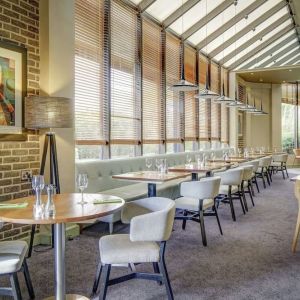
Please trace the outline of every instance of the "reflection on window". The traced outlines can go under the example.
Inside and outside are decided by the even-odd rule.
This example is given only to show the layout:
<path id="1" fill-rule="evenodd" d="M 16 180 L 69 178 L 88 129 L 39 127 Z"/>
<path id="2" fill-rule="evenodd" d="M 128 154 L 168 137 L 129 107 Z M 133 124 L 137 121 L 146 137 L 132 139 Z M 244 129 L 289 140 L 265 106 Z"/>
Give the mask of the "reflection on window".
<path id="1" fill-rule="evenodd" d="M 295 146 L 295 115 L 296 111 L 295 110 L 296 106 L 292 104 L 290 104 L 282 103 L 282 148 L 285 150 L 290 150 L 294 148 Z"/>

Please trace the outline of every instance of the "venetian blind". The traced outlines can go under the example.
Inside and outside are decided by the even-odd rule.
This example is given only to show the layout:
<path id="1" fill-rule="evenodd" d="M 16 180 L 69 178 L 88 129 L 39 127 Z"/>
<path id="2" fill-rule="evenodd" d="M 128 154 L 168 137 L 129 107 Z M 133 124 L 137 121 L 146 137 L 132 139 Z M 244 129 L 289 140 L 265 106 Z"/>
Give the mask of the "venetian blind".
<path id="1" fill-rule="evenodd" d="M 140 97 L 139 93 L 140 89 L 138 78 L 139 75 L 137 67 L 138 63 L 137 30 L 137 19 L 136 12 L 127 6 L 117 1 L 111 1 L 111 24 L 110 28 L 111 32 L 111 134 L 111 144 L 140 144 L 141 111 L 140 104 Z"/>
<path id="2" fill-rule="evenodd" d="M 142 62 L 143 66 L 142 71 L 142 96 L 143 102 L 142 106 L 143 122 L 143 143 L 150 144 L 158 144 L 163 142 L 164 138 L 164 115 L 162 79 L 162 51 L 161 32 L 161 28 L 152 22 L 146 19 L 143 19 L 142 28 L 143 28 L 142 51 Z"/>
<path id="3" fill-rule="evenodd" d="M 229 143 L 229 108 L 225 105 L 227 104 L 221 104 L 221 142 L 224 143 Z M 227 96 L 228 96 L 228 72 L 226 69 L 222 68 L 221 69 L 221 78 L 222 88 L 224 85 L 224 95 Z"/>
<path id="4" fill-rule="evenodd" d="M 180 78 L 180 40 L 171 34 L 166 32 L 166 136 L 167 142 L 172 143 L 178 143 L 182 142 L 183 136 L 183 102 L 180 98 L 180 93 L 174 92 L 169 88 L 175 83 L 177 83 Z"/>
<path id="5" fill-rule="evenodd" d="M 282 101 L 280 102 L 288 104 L 292 104 L 296 105 L 297 103 L 297 88 L 296 84 L 283 84 L 281 85 L 282 95 Z"/>
<path id="6" fill-rule="evenodd" d="M 246 102 L 246 87 L 240 83 L 238 85 L 238 100 L 244 103 Z"/>
<path id="7" fill-rule="evenodd" d="M 75 3 L 75 129 L 76 143 L 86 145 L 105 144 L 108 139 L 108 101 L 104 94 L 104 85 L 107 81 L 104 75 L 103 50 L 104 24 L 103 19 L 104 5 L 104 1 L 92 0 L 76 0 Z"/>
<path id="8" fill-rule="evenodd" d="M 199 124 L 198 117 L 198 110 L 199 110 L 198 106 L 199 100 L 195 98 L 195 91 L 191 91 L 189 92 L 185 92 L 184 96 L 184 100 L 185 110 L 184 108 L 185 116 L 185 141 L 196 141 L 199 135 L 198 122 Z M 197 57 L 196 50 L 188 46 L 185 46 L 184 60 L 185 72 L 185 79 L 192 83 L 196 83 L 196 61 Z"/>
<path id="9" fill-rule="evenodd" d="M 210 139 L 210 100 L 204 99 L 199 99 L 199 140 L 202 141 L 209 141 Z M 206 74 L 208 63 L 209 63 L 207 58 L 199 53 L 198 58 L 198 75 L 199 85 L 200 89 L 205 87 L 206 78 Z"/>
<path id="10" fill-rule="evenodd" d="M 211 103 L 211 140 L 219 141 L 221 136 L 221 132 L 220 124 L 221 126 L 220 119 L 221 115 L 220 110 L 220 104 L 216 103 L 212 100 Z M 216 64 L 212 62 L 211 61 L 210 67 L 211 73 L 210 71 L 211 77 L 211 90 L 216 93 L 220 95 L 220 67 Z"/>

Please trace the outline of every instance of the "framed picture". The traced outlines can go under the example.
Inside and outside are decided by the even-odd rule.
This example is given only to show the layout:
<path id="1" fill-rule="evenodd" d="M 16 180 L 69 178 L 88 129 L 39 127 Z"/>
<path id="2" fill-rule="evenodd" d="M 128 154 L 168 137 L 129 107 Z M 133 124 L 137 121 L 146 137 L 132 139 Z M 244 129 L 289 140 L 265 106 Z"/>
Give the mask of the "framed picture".
<path id="1" fill-rule="evenodd" d="M 23 124 L 24 99 L 27 93 L 27 52 L 26 48 L 5 42 L 0 41 L 0 141 L 13 140 L 24 140 L 24 134 L 22 134 Z"/>
<path id="2" fill-rule="evenodd" d="M 238 113 L 238 136 L 241 137 L 243 136 L 243 113 Z"/>

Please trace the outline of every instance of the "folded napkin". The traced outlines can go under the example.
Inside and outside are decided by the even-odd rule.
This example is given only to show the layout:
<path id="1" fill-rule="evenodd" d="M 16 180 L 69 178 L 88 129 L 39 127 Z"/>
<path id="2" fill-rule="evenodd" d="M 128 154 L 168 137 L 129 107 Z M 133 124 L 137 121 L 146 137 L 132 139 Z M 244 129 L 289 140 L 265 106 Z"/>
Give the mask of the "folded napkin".
<path id="1" fill-rule="evenodd" d="M 93 202 L 93 204 L 103 204 L 118 203 L 122 203 L 122 199 L 121 198 L 118 198 L 114 199 L 105 199 L 101 200 L 99 199 L 95 199 Z"/>
<path id="2" fill-rule="evenodd" d="M 0 209 L 7 209 L 20 208 L 24 208 L 28 206 L 28 203 L 26 202 L 22 203 L 0 203 Z"/>

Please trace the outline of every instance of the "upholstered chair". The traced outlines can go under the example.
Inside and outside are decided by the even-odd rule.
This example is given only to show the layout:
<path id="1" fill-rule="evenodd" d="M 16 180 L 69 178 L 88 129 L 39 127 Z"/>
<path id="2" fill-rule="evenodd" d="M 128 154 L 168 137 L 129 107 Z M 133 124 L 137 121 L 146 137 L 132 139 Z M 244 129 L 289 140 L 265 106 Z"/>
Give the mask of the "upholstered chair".
<path id="1" fill-rule="evenodd" d="M 295 184 L 294 189 L 295 196 L 298 201 L 298 214 L 296 226 L 293 240 L 292 245 L 292 252 L 296 252 L 297 244 L 300 232 L 300 180 L 296 180 Z"/>
<path id="2" fill-rule="evenodd" d="M 257 178 L 256 174 L 258 170 L 259 166 L 259 160 L 252 160 L 250 164 L 253 166 L 253 170 L 251 183 L 254 183 L 256 186 L 258 194 L 260 192 L 257 180 Z M 254 197 L 254 188 L 252 191 Z"/>
<path id="3" fill-rule="evenodd" d="M 252 205 L 255 206 L 252 193 L 253 193 L 252 179 L 253 173 L 253 165 L 251 165 L 251 161 L 248 165 L 244 164 L 241 164 L 241 166 L 244 170 L 243 175 L 241 187 L 241 191 L 243 199 L 244 199 L 244 203 L 246 211 L 248 211 L 248 207 L 246 198 L 246 194 L 249 194 L 251 201 Z"/>
<path id="4" fill-rule="evenodd" d="M 293 166 L 295 164 L 295 160 L 298 159 L 300 159 L 300 149 L 293 149 L 294 157 Z"/>
<path id="5" fill-rule="evenodd" d="M 233 221 L 236 221 L 235 208 L 234 210 L 233 200 L 240 200 L 240 202 L 242 209 L 242 210 L 245 215 L 245 210 L 242 197 L 240 188 L 243 180 L 243 174 L 244 170 L 241 166 L 237 168 L 227 170 L 229 171 L 223 172 L 217 173 L 217 174 L 221 179 L 221 184 L 218 197 L 217 198 L 218 202 L 229 203 L 230 205 L 232 217 Z"/>
<path id="6" fill-rule="evenodd" d="M 270 185 L 272 180 L 271 175 L 269 169 L 272 161 L 272 157 L 271 156 L 267 156 L 269 157 L 266 157 L 259 159 L 259 167 L 256 173 L 257 177 L 262 179 L 264 188 L 266 188 L 266 184 L 265 179 L 266 177 L 268 185 Z"/>
<path id="7" fill-rule="evenodd" d="M 207 242 L 205 230 L 204 220 L 204 216 L 215 216 L 219 227 L 220 233 L 223 234 L 218 215 L 215 203 L 215 198 L 219 192 L 221 178 L 217 177 L 210 177 L 208 178 L 204 178 L 199 181 L 195 181 L 185 182 L 181 183 L 180 191 L 181 197 L 175 199 L 176 207 L 178 211 L 175 217 L 175 219 L 183 220 L 182 227 L 183 231 L 185 229 L 187 220 L 197 221 L 200 225 L 203 245 L 207 247 Z"/>
<path id="8" fill-rule="evenodd" d="M 285 172 L 288 179 L 289 177 L 287 169 L 287 166 L 288 154 L 280 154 L 278 155 L 273 155 L 272 158 L 271 168 L 273 173 L 276 171 L 276 172 L 281 171 L 282 173 L 283 179 L 285 179 Z"/>
<path id="9" fill-rule="evenodd" d="M 24 273 L 25 281 L 28 291 L 30 299 L 34 299 L 35 296 L 28 269 L 25 256 L 28 249 L 27 243 L 23 241 L 4 241 L 0 243 L 0 276 L 9 276 L 10 280 L 11 286 L 10 288 L 4 287 L 6 288 L 0 287 L 0 295 L 12 296 L 16 300 L 21 300 L 22 298 L 18 278 L 17 273 L 21 271 Z"/>
<path id="10" fill-rule="evenodd" d="M 175 213 L 175 202 L 171 199 L 159 197 L 151 197 L 126 203 L 122 212 L 121 219 L 126 223 L 130 222 L 130 234 L 118 234 L 101 237 L 99 242 L 100 260 L 93 288 L 93 295 L 97 292 L 98 286 L 100 281 L 100 292 L 99 299 L 106 299 L 107 288 L 112 285 L 136 278 L 154 280 L 165 285 L 167 292 L 168 299 L 174 299 L 165 262 L 165 253 L 166 243 L 170 236 L 172 231 Z M 143 263 L 149 263 L 153 263 L 154 269 L 154 273 L 141 273 L 135 272 L 113 279 L 109 279 L 112 265 Z"/>

